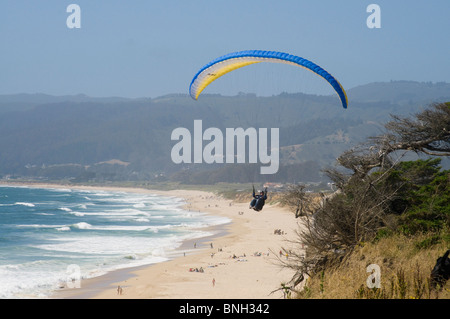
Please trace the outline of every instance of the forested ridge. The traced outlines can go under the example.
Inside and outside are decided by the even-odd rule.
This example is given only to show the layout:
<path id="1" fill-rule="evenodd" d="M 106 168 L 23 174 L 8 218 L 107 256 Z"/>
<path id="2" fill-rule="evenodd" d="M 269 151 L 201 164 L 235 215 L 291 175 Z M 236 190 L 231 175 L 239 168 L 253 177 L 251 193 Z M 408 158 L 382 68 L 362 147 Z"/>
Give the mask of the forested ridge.
<path id="1" fill-rule="evenodd" d="M 247 182 L 262 182 L 266 181 L 283 182 L 320 182 L 327 178 L 320 171 L 325 167 L 331 165 L 343 151 L 358 143 L 368 136 L 377 134 L 390 114 L 407 115 L 415 112 L 432 102 L 450 99 L 450 84 L 400 81 L 387 83 L 373 83 L 348 90 L 349 108 L 343 110 L 336 95 L 324 96 L 285 93 L 269 97 L 259 97 L 252 94 L 240 94 L 235 96 L 205 95 L 196 102 L 186 94 L 175 94 L 154 98 L 129 99 L 117 97 L 95 98 L 83 95 L 67 96 L 52 96 L 41 94 L 0 95 L 0 176 L 6 178 L 71 179 L 83 182 L 89 181 L 162 180 L 174 180 L 186 183 Z M 195 119 L 202 119 L 203 127 L 232 128 L 280 128 L 280 169 L 276 175 L 261 175 L 256 172 L 259 165 L 239 164 L 174 164 L 169 155 L 175 142 L 171 140 L 171 132 L 179 126 L 192 130 Z"/>

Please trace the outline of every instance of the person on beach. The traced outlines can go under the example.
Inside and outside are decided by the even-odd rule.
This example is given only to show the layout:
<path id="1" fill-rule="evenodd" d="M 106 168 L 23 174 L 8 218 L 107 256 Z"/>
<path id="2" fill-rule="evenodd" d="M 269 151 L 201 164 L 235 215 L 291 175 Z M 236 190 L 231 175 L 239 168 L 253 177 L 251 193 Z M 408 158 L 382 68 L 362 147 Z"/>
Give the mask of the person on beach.
<path id="1" fill-rule="evenodd" d="M 260 191 L 260 192 L 257 196 L 255 193 L 255 189 L 253 185 L 253 195 L 252 193 L 253 199 L 250 204 L 250 209 L 254 209 L 256 211 L 261 211 L 265 203 L 265 201 L 267 198 L 267 188 L 265 188 L 265 191 Z"/>
<path id="2" fill-rule="evenodd" d="M 213 287 L 215 287 L 215 278 L 213 278 L 212 283 Z"/>

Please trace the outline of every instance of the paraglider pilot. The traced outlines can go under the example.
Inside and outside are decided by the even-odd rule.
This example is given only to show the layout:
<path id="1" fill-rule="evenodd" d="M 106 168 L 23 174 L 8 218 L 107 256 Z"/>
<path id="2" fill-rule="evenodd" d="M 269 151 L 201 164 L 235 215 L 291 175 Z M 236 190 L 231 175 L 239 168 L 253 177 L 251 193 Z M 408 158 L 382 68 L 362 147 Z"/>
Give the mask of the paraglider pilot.
<path id="1" fill-rule="evenodd" d="M 255 189 L 253 185 L 253 199 L 250 204 L 250 209 L 254 209 L 256 211 L 261 211 L 265 203 L 265 201 L 267 198 L 267 188 L 266 186 L 265 191 L 260 191 L 260 193 L 259 194 L 255 194 Z"/>

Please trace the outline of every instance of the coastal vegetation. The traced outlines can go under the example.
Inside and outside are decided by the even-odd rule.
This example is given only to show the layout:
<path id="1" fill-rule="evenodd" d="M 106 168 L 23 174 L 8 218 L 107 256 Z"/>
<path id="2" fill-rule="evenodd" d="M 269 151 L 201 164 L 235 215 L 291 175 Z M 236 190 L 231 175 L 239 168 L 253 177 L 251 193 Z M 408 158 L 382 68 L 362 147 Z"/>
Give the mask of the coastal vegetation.
<path id="1" fill-rule="evenodd" d="M 343 153 L 338 159 L 339 167 L 327 169 L 326 173 L 334 183 L 336 192 L 319 196 L 304 192 L 304 185 L 292 185 L 285 195 L 284 201 L 295 213 L 303 227 L 298 233 L 297 251 L 292 251 L 289 261 L 279 260 L 283 265 L 296 271 L 290 283 L 283 283 L 283 289 L 289 290 L 290 296 L 301 298 L 450 298 L 449 284 L 433 289 L 430 280 L 430 274 L 438 257 L 442 256 L 450 246 L 450 170 L 443 170 L 440 165 L 441 159 L 435 156 L 445 157 L 450 155 L 450 102 L 433 104 L 410 118 L 395 116 L 385 126 L 385 132 Z M 373 274 L 370 265 L 376 265 L 381 280 L 375 288 L 365 281 Z M 403 161 L 405 154 L 410 151 L 431 156 L 413 161 Z"/>

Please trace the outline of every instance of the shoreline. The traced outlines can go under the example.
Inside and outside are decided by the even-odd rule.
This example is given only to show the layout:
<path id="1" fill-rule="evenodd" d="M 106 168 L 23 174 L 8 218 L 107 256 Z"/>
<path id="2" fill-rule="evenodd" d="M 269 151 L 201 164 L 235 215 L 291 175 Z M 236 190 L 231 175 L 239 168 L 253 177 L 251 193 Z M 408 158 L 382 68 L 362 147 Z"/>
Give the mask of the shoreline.
<path id="1" fill-rule="evenodd" d="M 186 202 L 180 207 L 187 210 L 193 210 L 215 216 L 227 217 L 231 222 L 210 227 L 214 235 L 185 241 L 168 255 L 169 260 L 153 264 L 115 270 L 94 278 L 83 279 L 79 289 L 58 289 L 48 298 L 55 299 L 146 299 L 150 298 L 165 299 L 283 299 L 282 291 L 271 293 L 279 288 L 282 282 L 288 282 L 292 276 L 292 271 L 281 267 L 277 263 L 277 252 L 288 245 L 286 240 L 292 240 L 298 226 L 294 216 L 284 208 L 267 204 L 261 212 L 250 211 L 247 204 L 221 198 L 210 192 L 191 190 L 178 190 L 162 191 L 131 187 L 70 185 L 43 183 L 0 183 L 6 186 L 18 186 L 42 188 L 67 188 L 71 189 L 120 191 L 132 193 L 142 193 L 181 198 Z M 274 229 L 282 229 L 285 235 L 274 234 Z M 122 295 L 117 294 L 117 286 L 122 287 Z M 188 271 L 195 268 L 204 270 L 202 272 Z"/>
<path id="2" fill-rule="evenodd" d="M 231 224 L 230 223 L 215 226 L 211 226 L 212 230 L 217 232 L 215 234 L 195 239 L 189 239 L 182 242 L 181 246 L 175 249 L 168 254 L 168 260 L 151 264 L 129 267 L 113 270 L 99 276 L 87 278 L 81 280 L 81 287 L 77 289 L 73 289 L 63 288 L 55 290 L 49 298 L 52 299 L 96 299 L 106 290 L 113 290 L 117 289 L 118 283 L 125 283 L 137 276 L 135 272 L 159 265 L 160 264 L 167 263 L 178 258 L 182 258 L 183 253 L 186 253 L 186 256 L 193 255 L 199 253 L 203 250 L 208 248 L 210 242 L 211 242 L 227 233 L 226 226 Z M 197 248 L 195 249 L 191 249 L 196 242 Z M 122 284 L 122 288 L 126 288 L 126 285 Z"/>
<path id="3" fill-rule="evenodd" d="M 168 260 L 152 264 L 148 264 L 139 266 L 128 267 L 111 271 L 96 277 L 81 279 L 81 288 L 75 289 L 62 288 L 55 290 L 49 298 L 52 299 L 98 299 L 97 295 L 101 295 L 103 291 L 111 289 L 115 290 L 120 282 L 127 282 L 137 276 L 135 272 L 146 269 L 160 264 L 169 262 L 175 259 L 180 258 L 184 251 L 188 250 L 188 247 L 191 247 L 195 241 L 199 247 L 197 252 L 193 251 L 191 254 L 195 254 L 206 248 L 209 242 L 214 241 L 215 237 L 219 237 L 227 230 L 221 230 L 216 234 L 199 238 L 198 240 L 190 239 L 185 241 L 168 256 Z M 216 228 L 222 228 L 223 224 L 218 226 L 213 226 Z M 203 249 L 201 245 L 205 246 Z"/>

